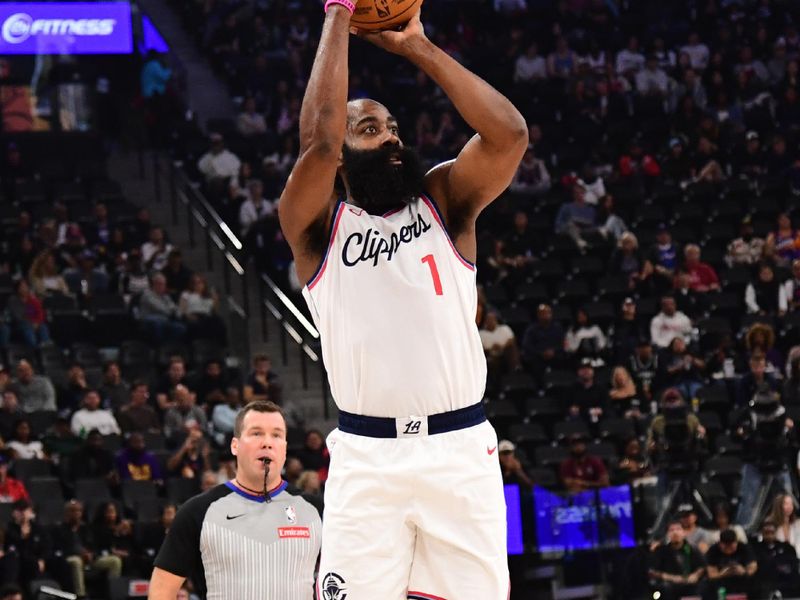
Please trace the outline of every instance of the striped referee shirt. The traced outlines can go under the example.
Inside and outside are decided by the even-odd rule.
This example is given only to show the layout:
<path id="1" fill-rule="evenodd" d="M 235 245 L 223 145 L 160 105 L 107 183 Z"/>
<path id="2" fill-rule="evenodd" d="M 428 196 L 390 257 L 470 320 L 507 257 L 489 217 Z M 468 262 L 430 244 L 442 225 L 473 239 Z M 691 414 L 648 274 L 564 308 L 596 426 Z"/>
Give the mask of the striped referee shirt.
<path id="1" fill-rule="evenodd" d="M 309 600 L 313 598 L 314 571 L 321 541 L 321 522 L 318 510 L 301 497 L 288 493 L 286 481 L 270 493 L 273 502 L 265 503 L 263 497 L 249 494 L 227 482 L 189 500 L 180 508 L 155 561 L 155 566 L 179 576 L 191 578 L 200 597 L 210 600 Z"/>

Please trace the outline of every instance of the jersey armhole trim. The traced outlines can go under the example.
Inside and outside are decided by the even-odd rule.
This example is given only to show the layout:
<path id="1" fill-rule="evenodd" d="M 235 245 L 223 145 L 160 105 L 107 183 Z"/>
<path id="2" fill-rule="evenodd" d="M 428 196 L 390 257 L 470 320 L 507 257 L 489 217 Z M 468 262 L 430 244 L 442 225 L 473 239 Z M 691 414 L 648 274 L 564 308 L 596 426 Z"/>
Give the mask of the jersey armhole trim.
<path id="1" fill-rule="evenodd" d="M 335 236 L 345 204 L 343 200 L 338 200 L 332 217 L 327 246 L 325 252 L 315 273 L 307 283 L 306 286 L 309 291 L 316 285 L 322 276 L 326 267 L 329 254 L 334 241 Z"/>
<path id="2" fill-rule="evenodd" d="M 446 238 L 454 253 L 461 263 L 470 270 L 475 271 L 476 269 L 475 264 L 468 260 L 459 252 L 454 243 L 445 222 L 441 212 L 437 204 L 433 198 L 424 193 L 421 196 L 422 200 L 426 203 L 445 234 Z"/>

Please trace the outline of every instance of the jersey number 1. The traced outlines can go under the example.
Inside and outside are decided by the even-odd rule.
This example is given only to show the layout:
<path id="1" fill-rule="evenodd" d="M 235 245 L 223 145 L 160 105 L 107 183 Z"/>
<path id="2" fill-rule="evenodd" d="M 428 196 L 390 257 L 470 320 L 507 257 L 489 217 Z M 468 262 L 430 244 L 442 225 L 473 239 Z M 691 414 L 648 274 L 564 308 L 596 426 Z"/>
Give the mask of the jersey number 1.
<path id="1" fill-rule="evenodd" d="M 433 281 L 435 293 L 439 296 L 443 295 L 442 287 L 440 278 L 437 266 L 433 255 L 429 254 L 422 258 L 421 261 L 423 263 L 427 263 L 430 270 Z"/>

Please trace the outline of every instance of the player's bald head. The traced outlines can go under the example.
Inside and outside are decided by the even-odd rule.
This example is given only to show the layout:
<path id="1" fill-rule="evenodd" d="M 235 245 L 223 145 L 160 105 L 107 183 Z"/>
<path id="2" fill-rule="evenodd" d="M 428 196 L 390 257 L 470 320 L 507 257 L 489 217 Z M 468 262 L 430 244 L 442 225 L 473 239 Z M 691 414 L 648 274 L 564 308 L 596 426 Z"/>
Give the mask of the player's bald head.
<path id="1" fill-rule="evenodd" d="M 392 116 L 390 112 L 382 103 L 368 98 L 363 98 L 359 99 L 351 100 L 347 103 L 347 127 L 350 132 L 356 127 L 361 120 L 367 117 L 374 117 L 383 122 Z"/>

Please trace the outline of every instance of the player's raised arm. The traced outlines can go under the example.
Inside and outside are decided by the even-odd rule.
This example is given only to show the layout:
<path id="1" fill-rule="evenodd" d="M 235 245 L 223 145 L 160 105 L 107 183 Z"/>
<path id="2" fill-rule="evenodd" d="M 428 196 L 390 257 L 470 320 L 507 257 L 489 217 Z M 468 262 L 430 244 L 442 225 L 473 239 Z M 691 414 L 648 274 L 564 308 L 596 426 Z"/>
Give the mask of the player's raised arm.
<path id="1" fill-rule="evenodd" d="M 435 167 L 428 176 L 426 183 L 447 216 L 458 215 L 459 220 L 474 218 L 509 185 L 527 147 L 528 140 L 525 120 L 509 100 L 482 79 L 465 68 L 426 38 L 418 12 L 401 32 L 385 31 L 374 33 L 359 31 L 358 35 L 389 51 L 405 57 L 427 74 L 443 89 L 467 124 L 477 132 L 465 146 L 456 159 Z"/>
<path id="2" fill-rule="evenodd" d="M 323 229 L 332 211 L 332 198 L 337 167 L 345 135 L 347 104 L 349 27 L 351 12 L 344 4 L 329 1 L 326 5 L 327 11 L 317 52 L 302 104 L 299 123 L 300 144 L 299 157 L 288 179 L 279 204 L 279 214 L 282 230 L 294 253 L 300 276 L 306 271 L 313 270 L 319 257 L 310 256 L 306 241 L 307 233 L 311 226 L 322 221 Z"/>

